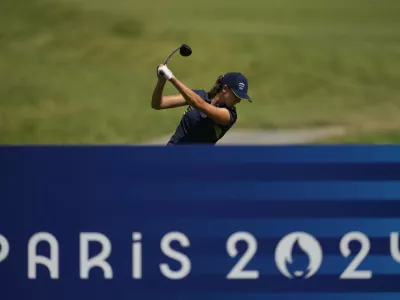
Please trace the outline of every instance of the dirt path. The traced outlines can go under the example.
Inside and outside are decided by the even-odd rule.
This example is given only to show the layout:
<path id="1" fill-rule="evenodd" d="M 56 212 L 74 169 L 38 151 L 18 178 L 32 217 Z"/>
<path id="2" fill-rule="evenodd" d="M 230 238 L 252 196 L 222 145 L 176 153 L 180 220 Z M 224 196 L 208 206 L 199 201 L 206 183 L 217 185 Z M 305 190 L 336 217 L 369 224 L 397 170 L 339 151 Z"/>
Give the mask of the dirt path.
<path id="1" fill-rule="evenodd" d="M 327 127 L 329 128 L 293 130 L 233 130 L 225 135 L 217 145 L 266 145 L 289 144 L 296 144 L 311 143 L 319 139 L 340 135 L 344 134 L 344 129 L 337 127 Z M 169 135 L 146 143 L 146 145 L 165 145 L 169 139 Z"/>

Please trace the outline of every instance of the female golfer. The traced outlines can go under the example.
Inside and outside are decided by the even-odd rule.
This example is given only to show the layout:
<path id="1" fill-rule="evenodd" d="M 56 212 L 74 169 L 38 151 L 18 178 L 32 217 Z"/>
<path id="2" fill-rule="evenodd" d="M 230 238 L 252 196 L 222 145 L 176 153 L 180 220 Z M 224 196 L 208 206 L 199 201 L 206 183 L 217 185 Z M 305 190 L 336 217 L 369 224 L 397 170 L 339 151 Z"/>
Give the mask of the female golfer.
<path id="1" fill-rule="evenodd" d="M 181 144 L 214 144 L 218 142 L 233 125 L 237 119 L 237 114 L 235 105 L 243 99 L 251 101 L 248 95 L 248 80 L 243 74 L 236 72 L 232 72 L 219 76 L 211 90 L 207 92 L 203 90 L 193 90 L 189 88 L 175 77 L 169 68 L 165 65 L 160 65 L 157 69 L 158 82 L 153 92 L 151 106 L 155 110 L 174 108 L 188 105 L 175 132 L 170 139 L 167 146 L 171 146 Z M 180 94 L 168 96 L 163 96 L 163 90 L 167 80 L 171 82 Z"/>

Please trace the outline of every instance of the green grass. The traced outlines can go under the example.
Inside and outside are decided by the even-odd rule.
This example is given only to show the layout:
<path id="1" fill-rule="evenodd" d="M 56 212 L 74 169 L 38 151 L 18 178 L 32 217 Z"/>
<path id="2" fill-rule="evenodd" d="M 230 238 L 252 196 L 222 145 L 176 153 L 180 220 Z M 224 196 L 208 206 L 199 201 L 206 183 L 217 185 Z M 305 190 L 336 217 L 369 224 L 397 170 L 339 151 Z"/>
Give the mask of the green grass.
<path id="1" fill-rule="evenodd" d="M 400 126 L 400 2 L 396 0 L 335 0 L 248 0 L 245 7 L 240 0 L 222 1 L 155 0 L 151 1 L 123 0 L 8 0 L 0 2 L 0 143 L 131 143 L 142 142 L 174 131 L 183 110 L 155 111 L 150 109 L 150 97 L 156 82 L 155 69 L 179 43 L 188 43 L 194 50 L 190 58 L 173 57 L 169 65 L 177 77 L 192 88 L 210 88 L 218 75 L 224 72 L 240 70 L 248 75 L 253 104 L 243 103 L 238 106 L 239 118 L 236 127 L 247 128 L 290 128 L 339 125 L 354 129 L 371 123 L 370 127 Z M 166 89 L 167 93 L 175 93 L 170 85 Z"/>
<path id="2" fill-rule="evenodd" d="M 318 144 L 400 144 L 400 129 L 393 129 L 391 130 L 377 131 L 353 133 L 340 137 L 330 138 L 319 141 Z"/>

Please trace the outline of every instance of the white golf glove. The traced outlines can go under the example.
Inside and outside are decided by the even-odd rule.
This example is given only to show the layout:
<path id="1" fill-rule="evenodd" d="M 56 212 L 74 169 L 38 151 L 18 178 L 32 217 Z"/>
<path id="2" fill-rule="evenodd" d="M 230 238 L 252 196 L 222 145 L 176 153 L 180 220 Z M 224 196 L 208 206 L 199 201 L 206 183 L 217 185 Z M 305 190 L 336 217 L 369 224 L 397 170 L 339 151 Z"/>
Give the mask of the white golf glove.
<path id="1" fill-rule="evenodd" d="M 163 75 L 166 80 L 168 80 L 172 79 L 174 75 L 173 74 L 170 69 L 166 66 L 160 66 L 162 67 L 158 67 L 158 73 L 159 75 Z"/>

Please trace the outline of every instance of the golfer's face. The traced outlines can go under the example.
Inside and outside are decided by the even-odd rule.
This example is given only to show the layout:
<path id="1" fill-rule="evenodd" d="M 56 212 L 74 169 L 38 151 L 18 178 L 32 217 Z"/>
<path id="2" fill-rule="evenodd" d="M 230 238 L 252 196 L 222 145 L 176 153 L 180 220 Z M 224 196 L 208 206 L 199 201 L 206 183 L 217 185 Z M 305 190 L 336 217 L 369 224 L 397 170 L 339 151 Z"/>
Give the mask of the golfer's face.
<path id="1" fill-rule="evenodd" d="M 233 106 L 240 102 L 241 99 L 236 96 L 231 89 L 228 88 L 226 93 L 225 104 L 229 106 Z"/>

